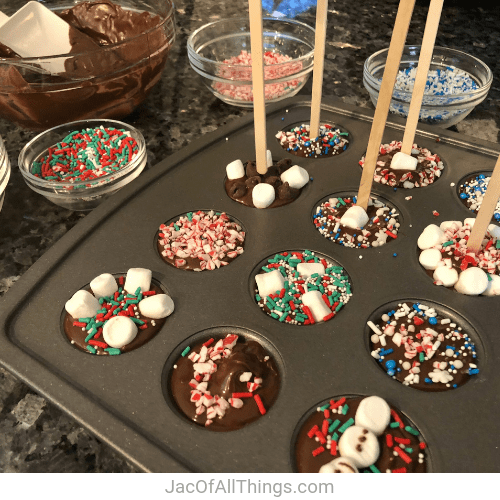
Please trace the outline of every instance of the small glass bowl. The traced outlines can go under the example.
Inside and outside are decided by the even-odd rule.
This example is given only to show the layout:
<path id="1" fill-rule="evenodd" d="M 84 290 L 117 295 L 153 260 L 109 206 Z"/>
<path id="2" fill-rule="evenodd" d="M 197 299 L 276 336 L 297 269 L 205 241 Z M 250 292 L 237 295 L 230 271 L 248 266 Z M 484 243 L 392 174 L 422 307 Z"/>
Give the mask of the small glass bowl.
<path id="1" fill-rule="evenodd" d="M 253 108 L 252 81 L 252 65 L 232 64 L 223 62 L 240 55 L 241 51 L 251 52 L 249 18 L 239 18 L 216 21 L 203 26 L 192 33 L 187 42 L 188 56 L 192 67 L 201 77 L 205 84 L 216 97 L 229 104 L 241 107 Z M 266 103 L 276 102 L 297 94 L 307 81 L 313 68 L 315 29 L 305 24 L 291 19 L 263 18 L 263 43 L 265 52 L 277 53 L 292 58 L 287 61 L 265 66 L 265 83 Z"/>
<path id="2" fill-rule="evenodd" d="M 114 120 L 96 120 L 77 121 L 58 126 L 41 133 L 24 146 L 19 157 L 19 167 L 26 183 L 34 191 L 42 195 L 55 204 L 71 210 L 84 211 L 92 210 L 104 200 L 137 177 L 143 170 L 147 162 L 146 146 L 143 135 L 135 128 L 125 123 Z M 101 127 L 112 127 L 126 130 L 137 141 L 138 152 L 130 162 L 116 172 L 95 179 L 71 183 L 43 179 L 31 173 L 33 163 L 51 147 L 56 144 L 73 131 L 89 128 Z"/>
<path id="3" fill-rule="evenodd" d="M 419 122 L 428 124 L 443 128 L 451 127 L 462 120 L 480 103 L 485 99 L 492 83 L 493 75 L 488 66 L 478 59 L 466 53 L 453 49 L 442 47 L 435 47 L 433 53 L 430 69 L 435 70 L 439 69 L 443 70 L 448 67 L 453 66 L 468 73 L 478 86 L 476 90 L 450 95 L 424 95 L 420 112 Z M 376 106 L 387 56 L 388 49 L 384 49 L 373 54 L 365 61 L 363 73 L 363 82 L 370 95 L 372 102 Z M 394 89 L 390 108 L 391 112 L 404 117 L 408 115 L 411 98 L 411 92 Z M 404 49 L 399 68 L 401 70 L 418 66 L 421 46 L 407 46 Z"/>
<path id="4" fill-rule="evenodd" d="M 5 196 L 6 187 L 10 177 L 11 169 L 10 163 L 5 146 L 0 135 L 0 211 L 2 208 Z"/>

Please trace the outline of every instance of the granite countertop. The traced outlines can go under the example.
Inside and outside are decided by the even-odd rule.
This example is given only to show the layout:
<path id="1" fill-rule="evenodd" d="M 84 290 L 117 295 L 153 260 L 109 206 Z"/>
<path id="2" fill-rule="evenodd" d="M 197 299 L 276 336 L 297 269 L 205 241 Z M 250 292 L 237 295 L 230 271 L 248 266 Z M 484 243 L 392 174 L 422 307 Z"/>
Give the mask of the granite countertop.
<path id="1" fill-rule="evenodd" d="M 204 86 L 190 67 L 187 56 L 186 41 L 191 32 L 205 23 L 219 19 L 246 15 L 246 3 L 226 2 L 219 0 L 176 0 L 177 39 L 161 80 L 146 101 L 125 120 L 141 130 L 147 142 L 149 168 L 203 135 L 252 111 L 229 106 L 214 97 Z M 135 468 L 73 420 L 0 367 L 0 472 L 135 472 Z M 57 207 L 27 188 L 17 167 L 17 158 L 21 148 L 35 135 L 0 118 L 0 134 L 4 139 L 13 168 L 0 218 L 0 296 L 6 293 L 34 262 L 86 214 Z M 373 108 L 369 96 L 362 83 L 362 70 L 365 59 L 374 52 L 388 46 L 398 2 L 394 0 L 330 0 L 323 95 L 340 97 L 346 103 Z M 446 0 L 436 44 L 465 51 L 484 61 L 493 70 L 494 80 L 488 97 L 462 122 L 454 127 L 455 131 L 499 143 L 500 113 L 500 63 L 497 58 L 500 47 L 500 32 L 497 21 L 500 17 L 500 6 L 492 7 L 493 2 Z M 420 43 L 429 2 L 417 0 L 407 43 Z M 296 16 L 314 26 L 314 9 Z M 281 2 L 264 0 L 265 7 L 276 8 Z M 311 79 L 302 93 L 310 94 Z M 301 2 L 288 0 L 288 5 L 298 6 Z M 0 7 L 8 2 L 0 0 Z"/>

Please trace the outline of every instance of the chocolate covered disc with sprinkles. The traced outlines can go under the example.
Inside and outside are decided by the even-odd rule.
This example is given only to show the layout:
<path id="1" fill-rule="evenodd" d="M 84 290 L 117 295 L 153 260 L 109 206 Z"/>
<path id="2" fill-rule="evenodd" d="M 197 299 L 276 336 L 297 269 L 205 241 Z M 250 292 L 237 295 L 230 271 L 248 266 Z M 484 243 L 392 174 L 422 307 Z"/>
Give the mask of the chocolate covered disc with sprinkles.
<path id="1" fill-rule="evenodd" d="M 171 371 L 169 385 L 172 398 L 182 413 L 193 422 L 215 431 L 229 431 L 239 429 L 265 415 L 277 398 L 280 386 L 280 375 L 275 362 L 259 342 L 243 338 L 235 334 L 229 334 L 225 337 L 215 337 L 185 348 Z"/>
<path id="2" fill-rule="evenodd" d="M 433 308 L 420 303 L 405 302 L 398 304 L 398 308 L 387 312 L 376 323 L 369 321 L 371 354 L 378 362 L 380 366 L 389 376 L 405 385 L 421 390 L 435 392 L 453 389 L 465 384 L 471 377 L 479 373 L 476 348 L 468 333 L 450 319 L 440 314 Z"/>
<path id="3" fill-rule="evenodd" d="M 426 445 L 416 427 L 394 407 L 378 396 L 362 397 L 358 396 L 334 398 L 316 408 L 300 428 L 296 440 L 294 453 L 297 472 L 305 473 L 355 473 L 359 472 L 386 473 L 421 473 L 427 471 L 426 456 Z"/>
<path id="4" fill-rule="evenodd" d="M 491 175 L 479 174 L 468 176 L 459 187 L 459 197 L 462 202 L 468 209 L 477 214 L 481 206 L 485 194 L 491 179 Z M 493 216 L 496 221 L 500 221 L 500 199 L 497 203 Z"/>
<path id="5" fill-rule="evenodd" d="M 391 168 L 392 159 L 396 153 L 401 151 L 402 141 L 393 141 L 389 144 L 385 144 L 381 145 L 374 175 L 374 181 L 392 187 L 399 187 L 409 189 L 427 186 L 436 181 L 441 175 L 444 165 L 439 156 L 431 153 L 427 148 L 417 146 L 415 143 L 411 152 L 411 156 L 417 159 L 417 165 L 415 170 L 409 170 L 401 169 L 395 170 Z M 365 156 L 358 162 L 362 168 L 364 166 Z"/>
<path id="6" fill-rule="evenodd" d="M 226 213 L 197 211 L 188 213 L 170 224 L 162 224 L 159 229 L 157 248 L 164 261 L 176 268 L 195 271 L 214 270 L 227 265 L 244 252 L 245 233 L 239 224 L 230 220 Z"/>
<path id="7" fill-rule="evenodd" d="M 66 183 L 80 183 L 88 181 L 90 186 L 94 184 L 95 179 L 115 173 L 130 163 L 137 154 L 139 149 L 136 141 L 126 130 L 100 126 L 71 132 L 57 144 L 50 148 L 32 163 L 31 172 L 35 176 L 45 180 Z"/>
<path id="8" fill-rule="evenodd" d="M 303 124 L 288 131 L 280 131 L 276 136 L 282 147 L 289 152 L 297 156 L 317 158 L 334 156 L 340 154 L 346 150 L 349 144 L 348 133 L 334 126 L 327 124 L 319 126 L 319 136 L 310 140 L 310 124 Z"/>
<path id="9" fill-rule="evenodd" d="M 66 313 L 63 322 L 64 331 L 72 345 L 88 353 L 98 355 L 117 355 L 131 351 L 143 345 L 154 337 L 164 325 L 166 319 L 174 310 L 174 304 L 171 298 L 157 285 L 151 281 L 152 274 L 150 270 L 141 268 L 131 268 L 126 275 L 116 278 L 110 274 L 103 274 L 96 277 L 87 289 L 77 291 L 65 305 Z"/>
<path id="10" fill-rule="evenodd" d="M 271 317 L 281 322 L 296 325 L 309 325 L 331 320 L 350 299 L 352 295 L 350 280 L 342 267 L 322 257 L 317 256 L 309 250 L 299 251 L 281 252 L 268 259 L 266 264 L 260 269 L 255 277 L 256 284 L 255 293 L 255 299 L 260 308 Z"/>
<path id="11" fill-rule="evenodd" d="M 455 290 L 460 293 L 467 295 L 500 295 L 500 227 L 494 224 L 490 224 L 477 255 L 467 249 L 467 242 L 476 219 L 468 218 L 463 221 L 444 221 L 439 226 L 432 224 L 426 227 L 418 238 L 417 245 L 420 250 L 419 261 L 426 272 L 434 280 L 434 284 Z"/>
<path id="12" fill-rule="evenodd" d="M 314 217 L 314 224 L 321 234 L 332 241 L 341 245 L 352 248 L 359 248 L 380 247 L 386 243 L 396 239 L 400 226 L 397 209 L 389 207 L 377 199 L 371 198 L 368 203 L 367 212 L 368 220 L 362 228 L 352 228 L 342 223 L 342 218 L 349 208 L 355 206 L 357 197 L 333 197 L 317 207 Z"/>

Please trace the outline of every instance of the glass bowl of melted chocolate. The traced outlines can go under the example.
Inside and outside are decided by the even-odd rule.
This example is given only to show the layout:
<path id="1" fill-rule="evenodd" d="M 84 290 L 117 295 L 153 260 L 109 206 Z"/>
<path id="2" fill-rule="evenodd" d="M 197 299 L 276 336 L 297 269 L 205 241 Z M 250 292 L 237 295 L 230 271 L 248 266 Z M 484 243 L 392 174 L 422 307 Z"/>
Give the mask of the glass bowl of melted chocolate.
<path id="1" fill-rule="evenodd" d="M 86 1 L 49 0 L 43 3 L 69 25 L 69 53 L 43 57 L 22 57 L 6 43 L 0 43 L 0 115 L 25 128 L 37 130 L 43 130 L 67 122 L 90 118 L 120 118 L 129 114 L 143 101 L 160 78 L 175 37 L 175 28 L 173 4 L 171 0 L 116 0 Z M 11 0 L 3 12 L 10 17 L 20 6 Z"/>

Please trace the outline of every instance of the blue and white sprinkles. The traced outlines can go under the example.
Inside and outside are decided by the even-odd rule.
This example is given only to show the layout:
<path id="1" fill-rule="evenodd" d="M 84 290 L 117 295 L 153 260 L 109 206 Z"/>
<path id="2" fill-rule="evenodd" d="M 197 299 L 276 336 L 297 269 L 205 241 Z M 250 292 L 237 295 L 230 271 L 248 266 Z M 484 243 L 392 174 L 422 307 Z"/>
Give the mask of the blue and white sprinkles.
<path id="1" fill-rule="evenodd" d="M 476 348 L 474 343 L 466 332 L 451 319 L 439 314 L 433 307 L 420 303 L 405 302 L 398 304 L 398 309 L 393 309 L 382 315 L 377 325 L 370 321 L 367 322 L 371 332 L 370 340 L 371 354 L 390 377 L 404 385 L 427 391 L 443 391 L 456 388 L 466 383 L 470 377 L 479 373 Z"/>
<path id="2" fill-rule="evenodd" d="M 487 176 L 483 174 L 479 174 L 469 178 L 459 187 L 459 197 L 463 202 L 472 212 L 477 213 L 480 208 L 491 178 L 491 176 Z M 500 199 L 497 203 L 494 213 L 494 217 L 496 221 L 500 221 Z"/>

